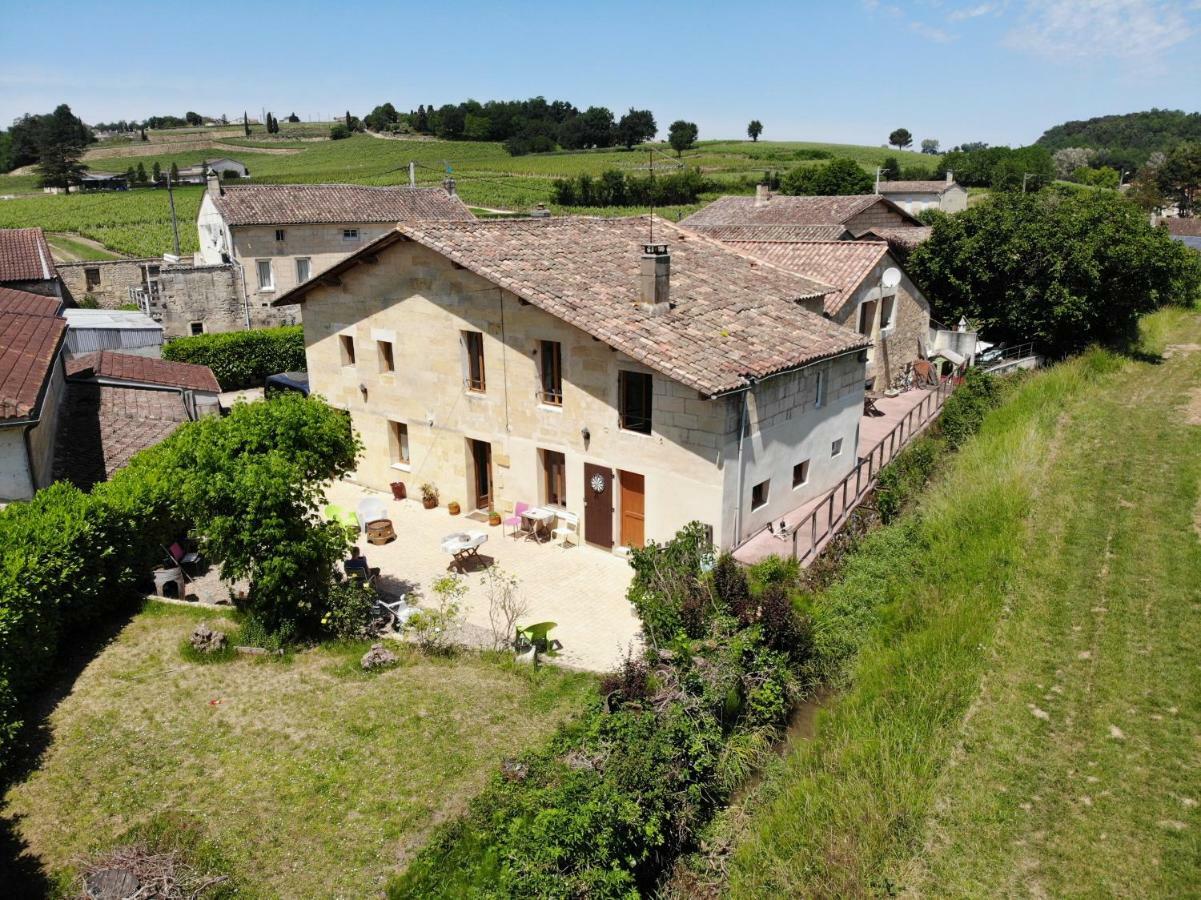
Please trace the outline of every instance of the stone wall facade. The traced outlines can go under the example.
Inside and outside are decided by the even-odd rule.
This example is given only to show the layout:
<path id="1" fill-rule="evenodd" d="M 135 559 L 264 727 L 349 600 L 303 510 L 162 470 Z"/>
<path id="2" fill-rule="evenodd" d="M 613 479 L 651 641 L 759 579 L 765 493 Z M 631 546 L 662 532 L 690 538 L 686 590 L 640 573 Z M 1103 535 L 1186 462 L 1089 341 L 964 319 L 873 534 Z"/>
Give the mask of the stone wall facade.
<path id="1" fill-rule="evenodd" d="M 69 296 L 78 304 L 82 304 L 90 296 L 101 308 L 115 309 L 131 302 L 130 289 L 144 288 L 151 281 L 157 278 L 163 262 L 159 257 L 151 258 L 87 261 L 55 264 Z"/>
<path id="2" fill-rule="evenodd" d="M 753 389 L 773 408 L 739 452 L 742 393 L 709 399 L 629 358 L 600 341 L 416 243 L 401 242 L 382 251 L 376 264 L 358 266 L 341 275 L 341 284 L 314 287 L 305 301 L 304 324 L 310 386 L 334 405 L 349 410 L 365 445 L 355 476 L 363 484 L 386 490 L 391 481 L 404 481 L 411 496 L 426 481 L 438 487 L 443 504 L 454 499 L 470 510 L 475 504 L 476 474 L 471 442 L 486 442 L 492 455 L 492 506 L 510 512 L 516 502 L 543 503 L 548 499 L 544 463 L 547 453 L 563 455 L 566 508 L 580 516 L 582 536 L 587 542 L 585 466 L 598 466 L 610 473 L 612 544 L 623 543 L 623 511 L 616 483 L 624 472 L 644 478 L 644 540 L 666 540 L 692 519 L 711 525 L 718 546 L 731 546 L 786 506 L 791 508 L 830 486 L 853 467 L 863 387 L 863 364 L 855 354 L 772 379 Z M 627 430 L 619 422 L 618 385 L 621 371 L 651 374 L 653 389 L 651 434 Z M 542 341 L 559 342 L 562 367 L 562 404 L 550 406 L 539 397 Z M 469 390 L 464 377 L 464 331 L 482 334 L 485 390 Z M 800 495 L 790 492 L 795 453 L 807 452 L 806 439 L 827 453 Z M 771 503 L 750 510 L 750 486 L 768 469 L 778 485 L 788 480 Z M 820 406 L 799 401 L 820 368 L 827 370 L 826 401 Z M 827 464 L 831 440 L 843 439 L 846 451 Z M 409 453 L 402 455 L 397 434 L 402 427 Z"/>

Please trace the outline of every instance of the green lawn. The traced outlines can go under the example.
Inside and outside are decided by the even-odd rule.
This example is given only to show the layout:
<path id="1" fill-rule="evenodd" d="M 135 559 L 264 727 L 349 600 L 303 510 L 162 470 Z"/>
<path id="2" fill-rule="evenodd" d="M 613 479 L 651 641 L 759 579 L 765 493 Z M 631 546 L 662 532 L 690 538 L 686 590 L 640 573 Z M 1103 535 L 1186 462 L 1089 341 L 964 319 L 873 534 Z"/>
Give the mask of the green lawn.
<path id="1" fill-rule="evenodd" d="M 404 652 L 401 667 L 370 676 L 359 671 L 358 659 L 366 646 L 310 651 L 281 662 L 244 657 L 204 666 L 182 659 L 178 646 L 202 613 L 173 605 L 151 604 L 87 667 L 50 718 L 51 744 L 38 769 L 8 791 L 2 815 L 54 879 L 66 882 L 78 857 L 111 846 L 173 815 L 200 833 L 233 869 L 230 874 L 257 896 L 311 897 L 376 895 L 439 821 L 459 813 L 502 759 L 543 741 L 594 687 L 593 678 L 545 667 L 536 673 L 472 654 L 439 661 Z"/>
<path id="2" fill-rule="evenodd" d="M 1201 352 L 1176 352 L 1161 363 L 1089 354 L 1028 379 L 954 460 L 921 502 L 922 521 L 910 542 L 892 542 L 895 556 L 853 561 L 862 588 L 879 599 L 880 617 L 842 695 L 819 717 L 814 739 L 798 743 L 736 813 L 727 888 L 732 896 L 859 896 L 901 892 L 916 896 L 1194 896 L 1201 881 L 1201 697 L 1196 690 L 1201 629 Z M 1195 311 L 1166 310 L 1145 321 L 1147 347 L 1201 343 L 1201 321 Z"/>
<path id="3" fill-rule="evenodd" d="M 46 238 L 56 259 L 66 262 L 77 261 L 109 260 L 119 258 L 119 254 L 95 246 L 86 240 L 82 240 L 77 236 L 52 232 L 46 234 Z"/>
<path id="4" fill-rule="evenodd" d="M 450 172 L 456 179 L 459 192 L 468 204 L 489 208 L 526 209 L 551 200 L 553 179 L 588 173 L 595 176 L 609 168 L 645 173 L 652 160 L 656 172 L 668 172 L 679 163 L 701 168 L 710 177 L 730 184 L 730 191 L 743 191 L 767 170 L 784 171 L 799 165 L 819 165 L 820 161 L 804 160 L 805 151 L 819 150 L 854 159 L 871 172 L 888 156 L 896 156 L 905 164 L 937 165 L 939 157 L 875 147 L 805 142 L 706 141 L 678 159 L 665 143 L 633 150 L 566 151 L 511 157 L 495 142 L 381 139 L 359 134 L 341 141 L 300 141 L 295 138 L 314 135 L 312 122 L 289 127 L 283 122 L 278 140 L 253 129 L 252 139 L 220 138 L 224 142 L 246 146 L 244 153 L 190 148 L 188 142 L 207 137 L 199 128 L 150 133 L 152 144 L 173 140 L 159 156 L 115 156 L 92 161 L 93 169 L 119 171 L 141 163 L 149 173 L 157 161 L 164 170 L 174 162 L 183 168 L 220 155 L 234 155 L 248 165 L 252 181 L 286 183 L 350 182 L 377 185 L 407 184 L 409 161 L 416 161 L 419 184 L 435 185 Z M 0 227 L 40 225 L 50 230 L 74 231 L 101 241 L 113 250 L 130 255 L 158 255 L 171 247 L 166 195 L 158 191 L 137 191 L 115 195 L 111 208 L 128 207 L 129 211 L 96 213 L 74 207 L 70 198 L 38 194 L 0 203 Z M 196 248 L 195 203 L 185 200 L 179 213 L 185 253 Z M 35 176 L 0 176 L 0 195 L 33 191 Z M 622 215 L 647 212 L 645 207 L 570 212 Z M 684 217 L 697 207 L 673 207 L 656 211 L 670 218 Z M 129 220 L 153 226 L 135 234 L 126 227 Z M 270 147 L 296 150 L 287 154 L 255 152 Z"/>

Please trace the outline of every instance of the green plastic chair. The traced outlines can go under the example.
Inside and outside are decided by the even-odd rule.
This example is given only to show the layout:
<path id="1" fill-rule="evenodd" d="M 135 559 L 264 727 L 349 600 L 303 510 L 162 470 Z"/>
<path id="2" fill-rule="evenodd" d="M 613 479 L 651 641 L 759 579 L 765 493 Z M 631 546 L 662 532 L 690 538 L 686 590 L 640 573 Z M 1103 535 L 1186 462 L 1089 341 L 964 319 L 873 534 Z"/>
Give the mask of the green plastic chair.
<path id="1" fill-rule="evenodd" d="M 560 642 L 549 637 L 549 632 L 558 625 L 554 622 L 541 622 L 529 626 L 517 628 L 517 638 L 516 643 L 519 649 L 531 645 L 537 648 L 539 652 L 550 653 L 561 648 Z"/>
<path id="2" fill-rule="evenodd" d="M 324 515 L 327 520 L 340 524 L 356 532 L 357 533 L 359 529 L 357 519 L 354 513 L 336 504 L 327 504 L 323 510 Z"/>

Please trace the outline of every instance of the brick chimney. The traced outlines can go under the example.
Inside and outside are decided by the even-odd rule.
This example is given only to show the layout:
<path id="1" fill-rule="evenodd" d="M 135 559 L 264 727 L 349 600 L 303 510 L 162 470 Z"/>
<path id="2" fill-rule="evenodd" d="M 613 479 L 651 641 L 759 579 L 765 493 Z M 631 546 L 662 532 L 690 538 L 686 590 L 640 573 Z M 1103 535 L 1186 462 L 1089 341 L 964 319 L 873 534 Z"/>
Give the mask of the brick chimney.
<path id="1" fill-rule="evenodd" d="M 456 196 L 456 183 L 454 177 L 446 177 L 442 183 L 449 196 Z"/>
<path id="2" fill-rule="evenodd" d="M 761 183 L 756 186 L 756 192 L 754 206 L 761 207 L 767 204 L 771 198 L 771 194 L 769 185 Z"/>
<path id="3" fill-rule="evenodd" d="M 639 280 L 639 306 L 653 316 L 665 314 L 671 307 L 669 299 L 670 273 L 670 255 L 666 244 L 644 244 L 640 261 Z"/>
<path id="4" fill-rule="evenodd" d="M 220 196 L 224 193 L 220 178 L 220 174 L 214 170 L 208 169 L 205 174 L 206 182 L 206 191 L 211 195 L 216 196 Z"/>
<path id="5" fill-rule="evenodd" d="M 946 174 L 946 184 L 948 185 L 952 184 L 954 180 L 954 176 L 952 171 L 948 170 Z"/>

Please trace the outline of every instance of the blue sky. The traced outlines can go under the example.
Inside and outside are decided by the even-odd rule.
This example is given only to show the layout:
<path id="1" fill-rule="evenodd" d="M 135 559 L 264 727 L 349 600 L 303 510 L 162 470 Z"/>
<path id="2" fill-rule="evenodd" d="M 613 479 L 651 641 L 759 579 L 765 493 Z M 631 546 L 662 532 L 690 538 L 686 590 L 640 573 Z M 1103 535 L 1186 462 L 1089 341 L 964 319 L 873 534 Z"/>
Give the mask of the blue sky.
<path id="1" fill-rule="evenodd" d="M 969 140 L 1016 144 L 1031 142 L 1047 127 L 1064 120 L 1153 107 L 1199 109 L 1201 0 L 845 0 L 841 2 L 604 2 L 397 2 L 268 4 L 246 0 L 227 6 L 114 2 L 99 13 L 95 3 L 2 1 L 5 26 L 0 36 L 0 122 L 66 102 L 88 122 L 168 113 L 240 114 L 243 109 L 317 118 L 349 109 L 360 115 L 384 100 L 404 109 L 459 100 L 543 96 L 623 111 L 631 105 L 653 109 L 661 129 L 678 117 L 698 122 L 702 138 L 741 137 L 751 117 L 764 121 L 764 138 L 882 144 L 898 125 L 948 146 Z"/>

